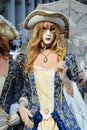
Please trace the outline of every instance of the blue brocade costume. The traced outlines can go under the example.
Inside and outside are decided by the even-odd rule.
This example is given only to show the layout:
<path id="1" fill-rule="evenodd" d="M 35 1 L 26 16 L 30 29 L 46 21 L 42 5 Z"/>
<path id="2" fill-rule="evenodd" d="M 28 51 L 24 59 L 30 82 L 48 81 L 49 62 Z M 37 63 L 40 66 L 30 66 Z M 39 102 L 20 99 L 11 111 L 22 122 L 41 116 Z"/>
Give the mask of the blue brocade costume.
<path id="1" fill-rule="evenodd" d="M 16 103 L 18 100 L 20 96 L 20 91 L 23 87 L 23 79 L 22 72 L 18 64 L 19 63 L 14 62 L 12 58 L 10 58 L 9 61 L 9 65 L 8 76 L 7 74 L 6 78 L 3 88 L 0 98 L 0 107 L 1 107 L 8 113 L 9 113 L 10 107 L 10 105 Z"/>
<path id="2" fill-rule="evenodd" d="M 55 86 L 54 91 L 54 109 L 53 113 L 51 113 L 52 116 L 55 121 L 56 122 L 59 129 L 60 130 L 81 130 L 77 123 L 77 122 L 73 114 L 68 105 L 64 96 L 63 91 L 62 94 L 62 104 L 61 101 L 61 88 L 62 82 L 59 75 L 59 72 L 56 70 L 55 74 L 54 85 Z M 34 121 L 34 127 L 32 129 L 27 127 L 26 125 L 24 128 L 24 130 L 38 130 L 38 125 L 39 123 L 42 119 L 43 118 L 40 112 L 40 104 L 38 100 L 38 96 L 36 88 L 34 73 L 33 69 L 28 75 L 28 77 L 26 74 L 26 81 L 24 89 L 22 95 L 22 97 L 27 97 L 29 102 L 28 108 L 32 114 L 33 116 L 34 117 L 30 120 Z M 76 63 L 75 58 L 71 53 L 67 52 L 64 58 L 64 60 L 68 68 L 67 75 L 69 78 L 69 79 L 74 81 L 78 83 L 79 79 L 78 74 L 78 69 Z M 43 81 L 41 82 L 44 82 L 44 78 Z"/>

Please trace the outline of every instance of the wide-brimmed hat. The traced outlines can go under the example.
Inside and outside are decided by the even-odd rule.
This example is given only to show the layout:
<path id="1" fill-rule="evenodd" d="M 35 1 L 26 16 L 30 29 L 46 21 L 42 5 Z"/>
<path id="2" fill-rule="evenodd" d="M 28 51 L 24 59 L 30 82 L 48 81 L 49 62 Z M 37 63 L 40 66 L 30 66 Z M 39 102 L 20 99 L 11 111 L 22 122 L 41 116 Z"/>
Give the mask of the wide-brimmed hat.
<path id="1" fill-rule="evenodd" d="M 62 14 L 57 12 L 48 11 L 44 10 L 46 11 L 42 10 L 35 10 L 30 13 L 28 15 L 25 19 L 23 25 L 24 28 L 32 30 L 36 24 L 42 21 L 47 21 L 55 23 L 59 26 L 60 32 L 61 33 L 63 33 L 66 27 L 69 28 L 69 24 L 66 17 Z"/>
<path id="2" fill-rule="evenodd" d="M 12 23 L 7 20 L 6 18 L 1 15 L 0 16 L 0 36 L 9 40 L 14 39 L 19 39 L 19 33 L 15 27 L 14 27 Z"/>

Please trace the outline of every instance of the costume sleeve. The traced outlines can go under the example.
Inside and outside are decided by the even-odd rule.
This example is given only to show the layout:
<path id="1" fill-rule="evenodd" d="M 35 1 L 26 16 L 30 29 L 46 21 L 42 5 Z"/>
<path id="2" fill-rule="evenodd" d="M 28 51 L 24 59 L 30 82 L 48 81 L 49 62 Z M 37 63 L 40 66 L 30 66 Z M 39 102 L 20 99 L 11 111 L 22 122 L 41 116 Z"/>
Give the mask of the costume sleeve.
<path id="1" fill-rule="evenodd" d="M 22 91 L 22 95 L 21 93 L 22 97 L 27 97 L 28 101 L 29 99 L 29 98 L 31 95 L 31 89 L 30 85 L 31 87 L 30 82 L 28 76 L 29 75 L 25 75 L 25 82 L 24 87 Z"/>
<path id="2" fill-rule="evenodd" d="M 78 68 L 76 63 L 75 56 L 73 54 L 69 53 L 67 53 L 65 57 L 65 61 L 68 68 L 67 73 L 68 78 L 71 80 L 76 81 L 74 82 L 79 82 Z"/>
<path id="3" fill-rule="evenodd" d="M 78 123 L 81 128 L 81 130 L 86 130 L 87 128 L 87 106 L 84 101 L 82 97 L 80 92 L 79 91 L 77 86 L 75 82 L 71 81 L 72 86 L 74 91 L 74 96 L 73 97 L 69 95 L 66 91 L 65 87 L 63 87 L 63 89 L 64 95 L 68 104 L 70 108 L 72 113 L 74 114 L 76 119 Z"/>
<path id="4" fill-rule="evenodd" d="M 30 99 L 31 93 L 32 93 L 30 88 L 30 84 L 29 81 L 28 76 L 25 76 L 25 83 L 23 88 L 21 92 L 21 96 L 18 102 L 20 104 L 22 102 L 23 102 L 25 107 L 27 108 L 28 107 L 28 103 Z"/>
<path id="5" fill-rule="evenodd" d="M 23 75 L 24 79 L 23 77 L 24 82 L 23 83 L 23 87 L 20 94 L 20 98 L 18 102 L 20 103 L 21 101 L 25 102 L 25 103 L 27 107 L 28 102 L 31 92 L 30 84 L 29 80 L 28 75 L 25 74 L 24 71 L 25 55 L 21 53 L 17 58 L 16 61 L 19 65 L 20 63 L 20 67 L 22 71 Z"/>
<path id="6" fill-rule="evenodd" d="M 64 58 L 66 64 L 68 68 L 67 73 L 68 78 L 73 81 L 76 82 L 76 83 L 83 98 L 84 98 L 84 93 L 82 89 L 79 84 L 80 78 L 79 80 L 78 69 L 76 62 L 75 56 L 69 52 L 67 52 L 65 56 L 65 60 Z"/>
<path id="7" fill-rule="evenodd" d="M 12 88 L 13 96 L 13 100 L 12 101 L 13 103 L 18 102 L 19 98 L 20 98 L 22 89 L 23 89 L 24 83 L 24 76 L 22 70 L 22 69 L 18 63 L 14 62 L 13 66 L 14 68 L 14 75 L 15 77 L 12 81 L 12 86 L 13 90 Z"/>
<path id="8" fill-rule="evenodd" d="M 17 111 L 18 111 L 19 106 L 18 101 L 21 95 L 21 92 L 23 88 L 24 84 L 24 78 L 21 67 L 20 66 L 17 62 L 13 61 L 13 58 L 11 61 L 12 64 L 11 64 L 13 67 L 12 66 L 13 70 L 12 68 L 13 77 L 11 81 L 11 94 L 12 92 L 11 97 L 11 101 L 10 112 L 9 110 L 10 114 L 11 114 Z"/>

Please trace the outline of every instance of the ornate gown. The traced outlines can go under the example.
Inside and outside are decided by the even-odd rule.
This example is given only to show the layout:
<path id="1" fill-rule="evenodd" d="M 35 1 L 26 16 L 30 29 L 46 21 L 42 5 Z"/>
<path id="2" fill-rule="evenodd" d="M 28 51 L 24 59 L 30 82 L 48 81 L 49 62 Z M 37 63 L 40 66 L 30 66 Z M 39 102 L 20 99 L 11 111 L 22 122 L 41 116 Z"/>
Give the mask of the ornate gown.
<path id="1" fill-rule="evenodd" d="M 68 95 L 67 95 L 62 82 L 60 78 L 58 70 L 56 68 L 50 69 L 52 70 L 47 70 L 40 67 L 34 67 L 34 69 L 27 75 L 26 76 L 26 81 L 25 86 L 23 91 L 22 96 L 23 97 L 27 98 L 29 102 L 28 108 L 34 117 L 30 119 L 34 122 L 34 126 L 32 129 L 27 127 L 26 125 L 24 128 L 24 130 L 81 130 L 81 127 L 79 126 L 79 122 L 80 121 L 76 120 L 76 116 L 72 109 L 70 107 L 66 97 L 68 97 Z M 67 52 L 64 59 L 66 64 L 68 68 L 67 75 L 68 76 L 70 80 L 77 82 L 78 82 L 79 79 L 78 75 L 78 71 L 74 56 L 71 53 Z"/>

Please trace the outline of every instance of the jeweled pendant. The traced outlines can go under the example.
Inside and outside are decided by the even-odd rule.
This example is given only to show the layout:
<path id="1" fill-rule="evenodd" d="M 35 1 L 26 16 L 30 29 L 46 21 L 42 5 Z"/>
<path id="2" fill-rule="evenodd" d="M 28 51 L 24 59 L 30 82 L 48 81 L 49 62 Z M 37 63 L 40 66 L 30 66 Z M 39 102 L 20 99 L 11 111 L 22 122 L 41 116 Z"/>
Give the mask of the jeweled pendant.
<path id="1" fill-rule="evenodd" d="M 48 60 L 48 59 L 46 56 L 43 60 L 45 64 Z"/>
<path id="2" fill-rule="evenodd" d="M 45 114 L 48 114 L 49 113 L 49 109 L 45 109 Z"/>

